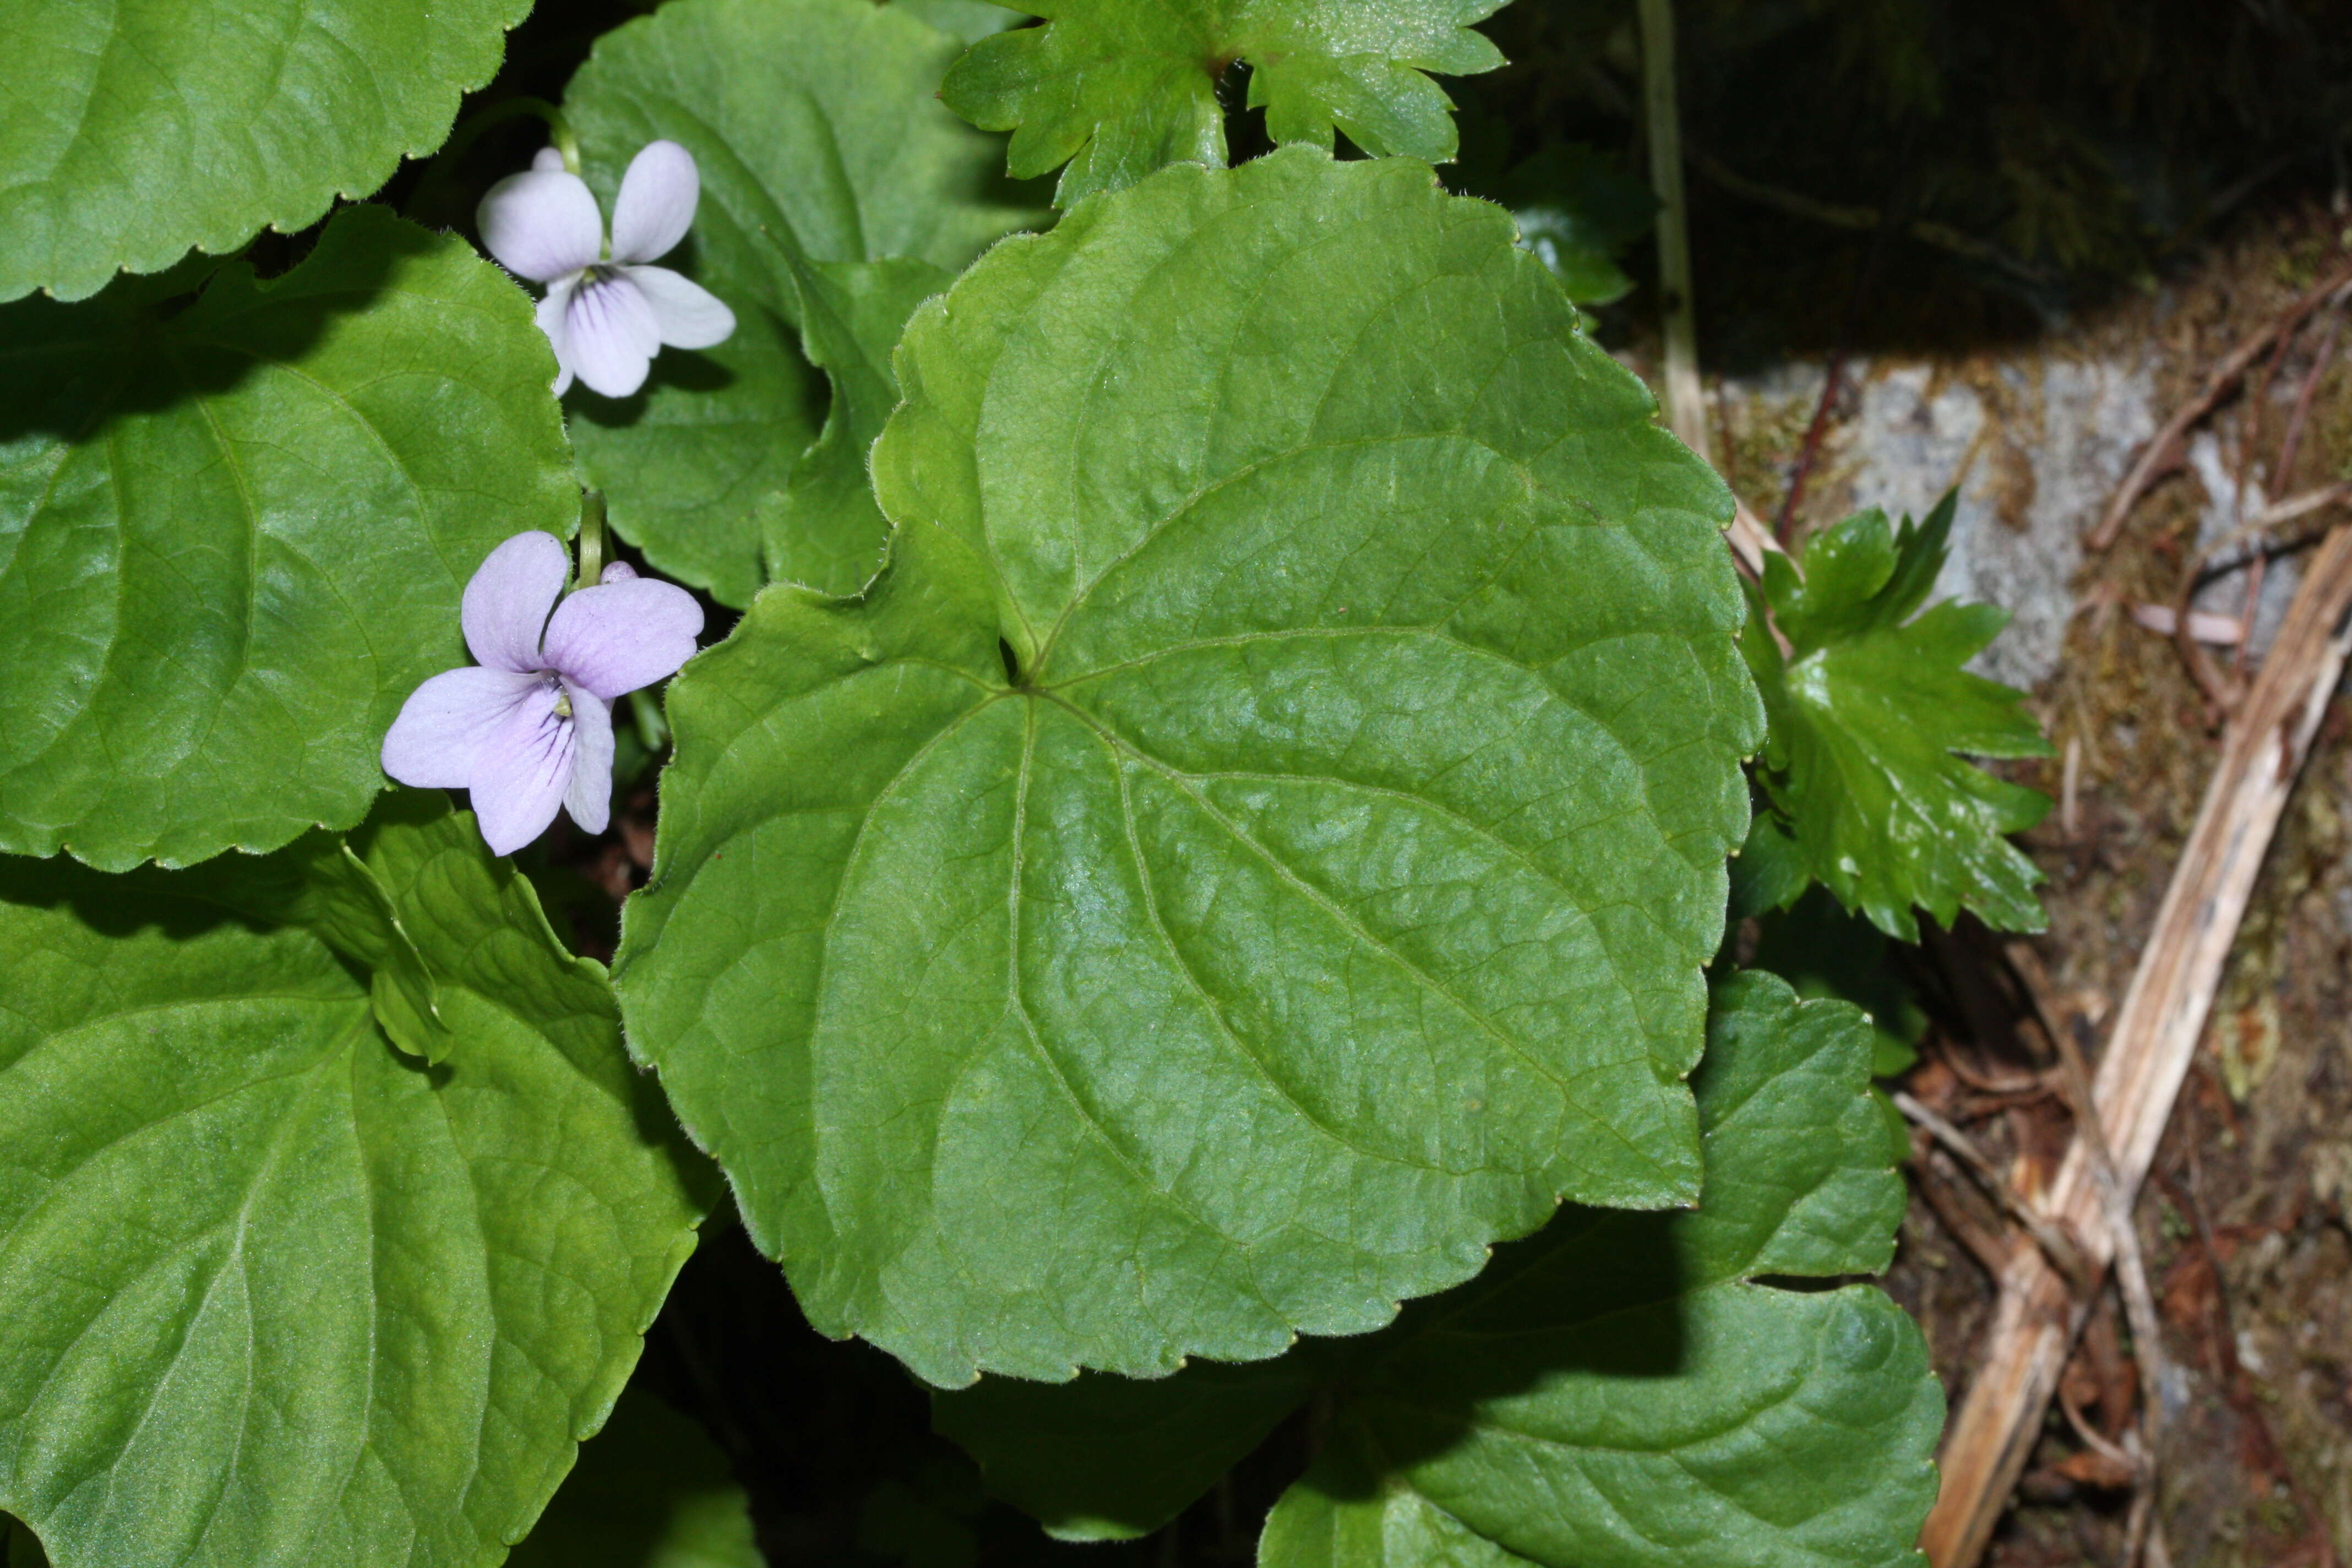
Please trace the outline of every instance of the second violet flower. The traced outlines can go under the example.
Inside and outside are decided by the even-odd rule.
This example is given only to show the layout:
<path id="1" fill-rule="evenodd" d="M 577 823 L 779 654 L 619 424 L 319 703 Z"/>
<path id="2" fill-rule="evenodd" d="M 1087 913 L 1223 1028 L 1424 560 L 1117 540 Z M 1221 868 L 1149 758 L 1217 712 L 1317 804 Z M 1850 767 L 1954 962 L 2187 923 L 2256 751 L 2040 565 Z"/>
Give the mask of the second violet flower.
<path id="1" fill-rule="evenodd" d="M 536 317 L 554 349 L 561 371 L 553 391 L 560 396 L 575 378 L 604 396 L 624 397 L 639 390 L 660 347 L 706 348 L 726 340 L 736 321 L 726 304 L 677 271 L 649 264 L 678 245 L 692 223 L 698 199 L 698 171 L 691 154 L 676 142 L 657 140 L 646 145 L 629 163 L 614 203 L 609 255 L 601 212 L 593 193 L 551 148 L 541 151 L 531 170 L 501 180 L 485 195 L 477 216 L 483 244 L 509 272 L 548 287 Z"/>
<path id="2" fill-rule="evenodd" d="M 694 597 L 672 584 L 638 577 L 623 563 L 606 567 L 602 583 L 563 595 L 572 566 L 567 547 L 550 533 L 531 531 L 512 536 L 488 554 L 464 591 L 460 617 L 466 642 L 478 664 L 433 676 L 410 695 L 382 745 L 382 766 L 394 780 L 419 788 L 467 788 L 485 840 L 495 854 L 510 854 L 543 833 L 562 808 L 587 833 L 600 833 L 607 826 L 614 747 L 610 713 L 613 699 L 670 676 L 693 654 L 705 617 Z"/>

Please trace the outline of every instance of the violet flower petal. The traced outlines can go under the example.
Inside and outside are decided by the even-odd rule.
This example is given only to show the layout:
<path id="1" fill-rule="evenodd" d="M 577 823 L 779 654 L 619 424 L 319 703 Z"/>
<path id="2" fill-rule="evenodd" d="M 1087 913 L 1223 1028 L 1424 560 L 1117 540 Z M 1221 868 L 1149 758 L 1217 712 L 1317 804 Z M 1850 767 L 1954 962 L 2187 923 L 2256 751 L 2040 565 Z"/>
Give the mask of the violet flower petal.
<path id="1" fill-rule="evenodd" d="M 547 628 L 543 656 L 549 668 L 607 701 L 672 675 L 696 650 L 695 640 L 705 624 L 702 609 L 690 595 L 672 584 L 647 579 L 598 584 L 572 594 L 557 609 Z"/>
<path id="2" fill-rule="evenodd" d="M 535 309 L 535 320 L 552 347 L 559 364 L 559 374 L 552 386 L 552 395 L 560 398 L 574 380 L 567 315 L 572 298 L 578 286 L 577 280 L 566 279 L 552 285 Z"/>
<path id="3" fill-rule="evenodd" d="M 470 786 L 471 802 L 486 843 L 494 854 L 509 855 L 532 841 L 550 826 L 571 786 L 576 754 L 576 719 L 559 716 L 555 705 L 562 688 L 556 680 L 541 680 L 479 744 Z"/>
<path id="4" fill-rule="evenodd" d="M 425 680 L 410 695 L 383 740 L 380 757 L 384 772 L 402 784 L 423 788 L 459 788 L 470 785 L 480 745 L 544 679 L 540 675 L 470 666 L 447 671 Z"/>
<path id="5" fill-rule="evenodd" d="M 565 325 L 571 365 L 582 383 L 608 397 L 625 397 L 640 389 L 660 343 L 660 334 L 650 302 L 634 282 L 618 274 L 589 279 L 573 293 L 567 309 Z"/>
<path id="6" fill-rule="evenodd" d="M 646 144 L 633 159 L 625 174 L 614 207 L 612 260 L 622 265 L 652 261 L 677 247 L 690 226 L 698 199 L 698 170 L 691 153 L 674 141 L 657 140 Z"/>
<path id="7" fill-rule="evenodd" d="M 467 584 L 461 604 L 461 623 L 467 646 L 479 664 L 499 670 L 533 673 L 548 667 L 540 651 L 542 627 L 572 570 L 568 549 L 551 534 L 533 530 L 510 537 L 490 552 Z"/>
<path id="8" fill-rule="evenodd" d="M 598 261 L 604 238 L 602 218 L 593 196 L 583 181 L 569 173 L 533 171 L 505 177 L 490 188 L 478 207 L 477 225 L 484 245 L 508 270 L 535 282 L 549 283 Z"/>
<path id="9" fill-rule="evenodd" d="M 590 835 L 603 833 L 609 824 L 614 741 L 608 704 L 590 691 L 568 680 L 562 686 L 572 710 L 575 750 L 570 780 L 564 798 L 564 807 L 577 826 Z"/>
<path id="10" fill-rule="evenodd" d="M 606 563 L 600 575 L 600 584 L 606 584 L 637 580 L 639 574 L 627 561 L 616 559 Z"/>
<path id="11" fill-rule="evenodd" d="M 620 268 L 620 275 L 636 286 L 651 308 L 662 343 L 687 349 L 708 348 L 726 340 L 735 329 L 736 319 L 728 306 L 701 287 L 669 268 L 641 265 Z"/>
<path id="12" fill-rule="evenodd" d="M 557 146 L 551 144 L 541 148 L 534 154 L 530 167 L 535 172 L 564 172 L 566 167 L 562 151 Z"/>

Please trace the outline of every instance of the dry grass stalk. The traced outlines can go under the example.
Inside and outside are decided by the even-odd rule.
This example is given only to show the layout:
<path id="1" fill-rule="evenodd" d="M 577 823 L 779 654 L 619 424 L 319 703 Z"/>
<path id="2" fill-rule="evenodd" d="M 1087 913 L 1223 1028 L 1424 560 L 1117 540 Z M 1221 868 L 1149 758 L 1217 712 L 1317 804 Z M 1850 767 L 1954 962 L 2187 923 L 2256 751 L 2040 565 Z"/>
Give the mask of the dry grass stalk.
<path id="1" fill-rule="evenodd" d="M 2081 1241 L 2094 1269 L 2102 1272 L 2115 1260 L 2119 1237 L 2109 1215 L 2130 1205 L 2146 1179 L 2214 998 L 2221 971 L 2291 787 L 2347 661 L 2346 616 L 2352 611 L 2352 528 L 2331 531 L 2310 566 L 2272 651 L 2223 736 L 2221 759 L 2114 1026 L 2093 1088 L 2098 1128 L 2080 1128 L 2052 1186 L 2046 1212 Z M 2032 1450 L 2067 1356 L 2090 1306 L 2032 1240 L 2020 1237 L 2000 1274 L 2000 1300 L 1975 1379 L 1948 1436 L 1942 1458 L 1943 1489 L 1920 1539 L 1936 1568 L 1974 1568 Z M 2103 1182 L 2095 1152 L 2102 1131 L 2113 1177 Z"/>

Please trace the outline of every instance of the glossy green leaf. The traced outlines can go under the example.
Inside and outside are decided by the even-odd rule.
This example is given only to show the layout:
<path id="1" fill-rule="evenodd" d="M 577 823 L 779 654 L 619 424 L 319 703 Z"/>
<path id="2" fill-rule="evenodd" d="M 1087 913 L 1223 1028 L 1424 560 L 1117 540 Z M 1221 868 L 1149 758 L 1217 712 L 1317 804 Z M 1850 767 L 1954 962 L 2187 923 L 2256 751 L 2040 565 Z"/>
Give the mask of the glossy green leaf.
<path id="1" fill-rule="evenodd" d="M 1693 1079 L 1705 1133 L 1706 1183 L 1697 1210 L 1660 1215 L 1569 1209 L 1538 1237 L 1504 1249 L 1476 1282 L 1413 1306 L 1386 1332 L 1358 1342 L 1312 1343 L 1257 1367 L 1192 1367 L 1158 1384 L 1095 1379 L 1061 1388 L 1004 1385 L 935 1396 L 942 1427 L 971 1447 L 1002 1493 L 1055 1522 L 1109 1517 L 1128 1534 L 1157 1527 L 1206 1487 L 1197 1477 L 1146 1493 L 1129 1478 L 1161 1459 L 1164 1431 L 1221 1454 L 1238 1451 L 1316 1388 L 1329 1401 L 1318 1460 L 1274 1510 L 1260 1546 L 1261 1568 L 1704 1568 L 1903 1564 L 1936 1489 L 1928 1460 L 1943 1408 L 1916 1328 L 1875 1289 L 1795 1291 L 1753 1283 L 1759 1276 L 1829 1277 L 1885 1268 L 1905 1203 L 1867 1091 L 1870 1036 L 1850 1005 L 1799 1002 L 1777 978 L 1747 973 L 1717 990 L 1706 1059 Z M 1051 1471 L 1025 1458 L 1043 1450 L 1065 1461 Z"/>
<path id="2" fill-rule="evenodd" d="M 371 0 L 26 0 L 8 6 L 0 60 L 0 301 L 42 288 L 70 300 L 99 291 L 118 270 L 157 272 L 194 247 L 221 255 L 268 226 L 292 232 L 316 221 L 337 195 L 363 196 L 383 183 L 403 156 L 430 152 L 447 134 L 462 93 L 488 80 L 502 59 L 504 32 L 529 13 L 529 0 L 437 0 L 430 6 Z"/>
<path id="3" fill-rule="evenodd" d="M 1731 864 L 1728 919 L 1734 925 L 1746 919 L 1791 908 L 1813 884 L 1807 854 L 1790 834 L 1786 826 L 1768 804 L 1752 817 L 1748 837 Z"/>
<path id="4" fill-rule="evenodd" d="M 373 1023 L 365 983 L 312 931 L 224 916 L 212 868 L 103 877 L 59 860 L 0 859 L 0 1504 L 37 1530 L 58 1568 L 171 1563 L 192 1568 L 314 1568 L 320 1563 L 489 1566 L 525 1531 L 618 1393 L 707 1202 L 706 1181 L 648 1081 L 629 1068 L 602 969 L 562 950 L 520 876 L 482 850 L 477 828 L 435 794 L 394 795 L 352 843 L 434 973 L 456 1048 L 434 1068 L 394 1051 Z"/>
<path id="5" fill-rule="evenodd" d="M 521 292 L 461 243 L 363 206 L 338 216 L 308 259 L 280 279 L 258 284 L 240 263 L 221 269 L 195 302 L 175 310 L 138 280 L 72 307 L 37 298 L 0 309 L 0 623 L 16 634 L 0 640 L 0 850 L 46 856 L 63 848 L 100 868 L 198 861 L 229 847 L 276 849 L 314 825 L 349 827 L 383 786 L 379 744 L 399 706 L 420 681 L 466 660 L 457 610 L 472 569 L 504 537 L 531 528 L 568 535 L 577 524 L 577 490 L 556 409 L 545 395 L 555 362 Z"/>
<path id="6" fill-rule="evenodd" d="M 1271 1356 L 1297 1331 L 1357 1332 L 1478 1269 L 1491 1241 L 1537 1227 L 1559 1199 L 1660 1206 L 1696 1192 L 1696 1133 L 1683 1077 L 1697 1055 L 1729 849 L 1747 826 L 1738 756 L 1757 742 L 1758 710 L 1732 643 L 1738 597 L 1717 531 L 1730 501 L 1708 469 L 1657 428 L 1641 384 L 1575 331 L 1573 309 L 1493 205 L 1444 196 L 1423 163 L 1338 163 L 1299 149 L 1224 174 L 1181 167 L 995 250 L 912 322 L 896 361 L 908 396 L 874 450 L 878 493 L 898 526 L 892 564 L 858 602 L 773 591 L 670 689 L 678 753 L 667 776 L 653 882 L 627 909 L 619 978 L 632 1035 L 821 1330 L 865 1334 L 943 1384 L 986 1368 L 1059 1379 L 1079 1365 L 1164 1372 L 1184 1355 Z"/>
<path id="7" fill-rule="evenodd" d="M 1759 776 L 1810 875 L 1892 937 L 1916 942 L 1915 905 L 1948 927 L 1965 906 L 1999 929 L 2041 930 L 2040 871 L 2005 836 L 2034 826 L 2051 805 L 2040 793 L 1999 779 L 1964 760 L 1965 755 L 2008 758 L 2050 755 L 2050 748 L 2016 691 L 1961 668 L 1993 639 L 2008 617 L 1994 606 L 1942 602 L 1919 614 L 1943 563 L 1955 499 L 1948 494 L 1922 524 L 1906 519 L 1898 533 L 1877 509 L 1859 513 L 1808 543 L 1799 571 L 1785 556 L 1768 555 L 1764 583 L 1740 642 L 1770 714 L 1770 735 Z M 1790 649 L 1784 656 L 1760 617 L 1766 606 Z"/>
<path id="8" fill-rule="evenodd" d="M 870 377 L 838 385 L 834 419 L 825 421 L 826 383 L 811 358 L 842 376 L 867 358 L 886 368 L 915 273 L 903 268 L 861 274 L 852 264 L 903 257 L 952 272 L 1032 214 L 997 174 L 998 142 L 961 123 L 936 101 L 938 84 L 960 44 L 898 6 L 861 0 L 679 0 L 603 37 L 568 91 L 564 107 L 581 139 L 584 174 L 609 208 L 624 168 L 646 142 L 668 137 L 692 152 L 701 171 L 701 201 L 690 240 L 668 259 L 730 305 L 739 325 L 727 342 L 700 353 L 664 353 L 645 392 L 618 402 L 576 394 L 572 429 L 584 474 L 609 495 L 612 522 L 665 572 L 736 606 L 747 604 L 768 573 L 838 593 L 855 592 L 877 566 L 884 526 L 863 481 L 864 455 L 879 423 L 866 416 Z M 856 349 L 845 348 L 822 318 L 837 313 L 860 331 Z M 801 299 L 814 266 L 826 297 L 805 310 Z M 798 472 L 822 426 L 829 445 Z M 885 380 L 881 409 L 896 401 Z"/>
<path id="9" fill-rule="evenodd" d="M 768 1568 L 756 1545 L 748 1499 L 722 1454 L 699 1426 L 646 1393 L 625 1391 L 602 1432 L 582 1447 L 577 1464 L 530 1534 L 507 1560 L 507 1568 Z"/>
<path id="10" fill-rule="evenodd" d="M 1500 67 L 1504 57 L 1473 25 L 1499 8 L 1503 0 L 1034 0 L 1027 5 L 1048 24 L 984 37 L 956 63 L 940 89 L 947 106 L 984 129 L 1013 132 L 1008 168 L 1023 179 L 1065 166 L 1055 200 L 1066 208 L 1091 194 L 1120 188 L 1171 163 L 1189 161 L 1222 169 L 1228 155 L 1218 81 L 1235 60 L 1250 67 L 1248 105 L 1265 110 L 1266 132 L 1276 144 L 1304 143 L 1332 151 L 1337 129 L 1365 152 L 1444 162 L 1457 149 L 1450 101 L 1426 73 L 1473 74 Z"/>

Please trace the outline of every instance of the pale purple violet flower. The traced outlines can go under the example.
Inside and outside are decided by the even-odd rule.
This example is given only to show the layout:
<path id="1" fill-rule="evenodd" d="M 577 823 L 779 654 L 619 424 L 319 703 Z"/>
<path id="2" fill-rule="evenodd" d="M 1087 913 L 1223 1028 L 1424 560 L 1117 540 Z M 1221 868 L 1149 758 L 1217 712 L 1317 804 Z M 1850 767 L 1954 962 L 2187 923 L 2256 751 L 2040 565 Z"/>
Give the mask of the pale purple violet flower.
<path id="1" fill-rule="evenodd" d="M 610 712 L 613 699 L 671 675 L 693 654 L 705 616 L 692 595 L 669 584 L 640 578 L 623 562 L 605 567 L 601 583 L 558 599 L 572 568 L 567 547 L 550 533 L 530 531 L 508 539 L 485 560 L 464 590 L 460 624 L 478 665 L 435 675 L 412 692 L 383 742 L 382 765 L 392 777 L 414 787 L 467 788 L 485 840 L 494 854 L 510 854 L 543 833 L 562 806 L 586 833 L 600 833 L 607 826 L 614 747 Z"/>
<path id="2" fill-rule="evenodd" d="M 730 309 L 702 288 L 669 268 L 646 265 L 677 247 L 691 225 L 698 199 L 698 172 L 691 153 L 675 142 L 656 140 L 638 152 L 624 175 L 614 210 L 610 253 L 606 258 L 602 214 L 585 182 L 563 169 L 561 154 L 549 147 L 535 157 L 532 170 L 502 179 L 485 195 L 478 212 L 478 227 L 486 247 L 511 273 L 548 286 L 536 318 L 554 349 L 561 370 L 553 390 L 560 396 L 575 377 L 601 395 L 621 398 L 639 390 L 659 347 L 706 348 L 725 341 L 736 325 Z"/>

